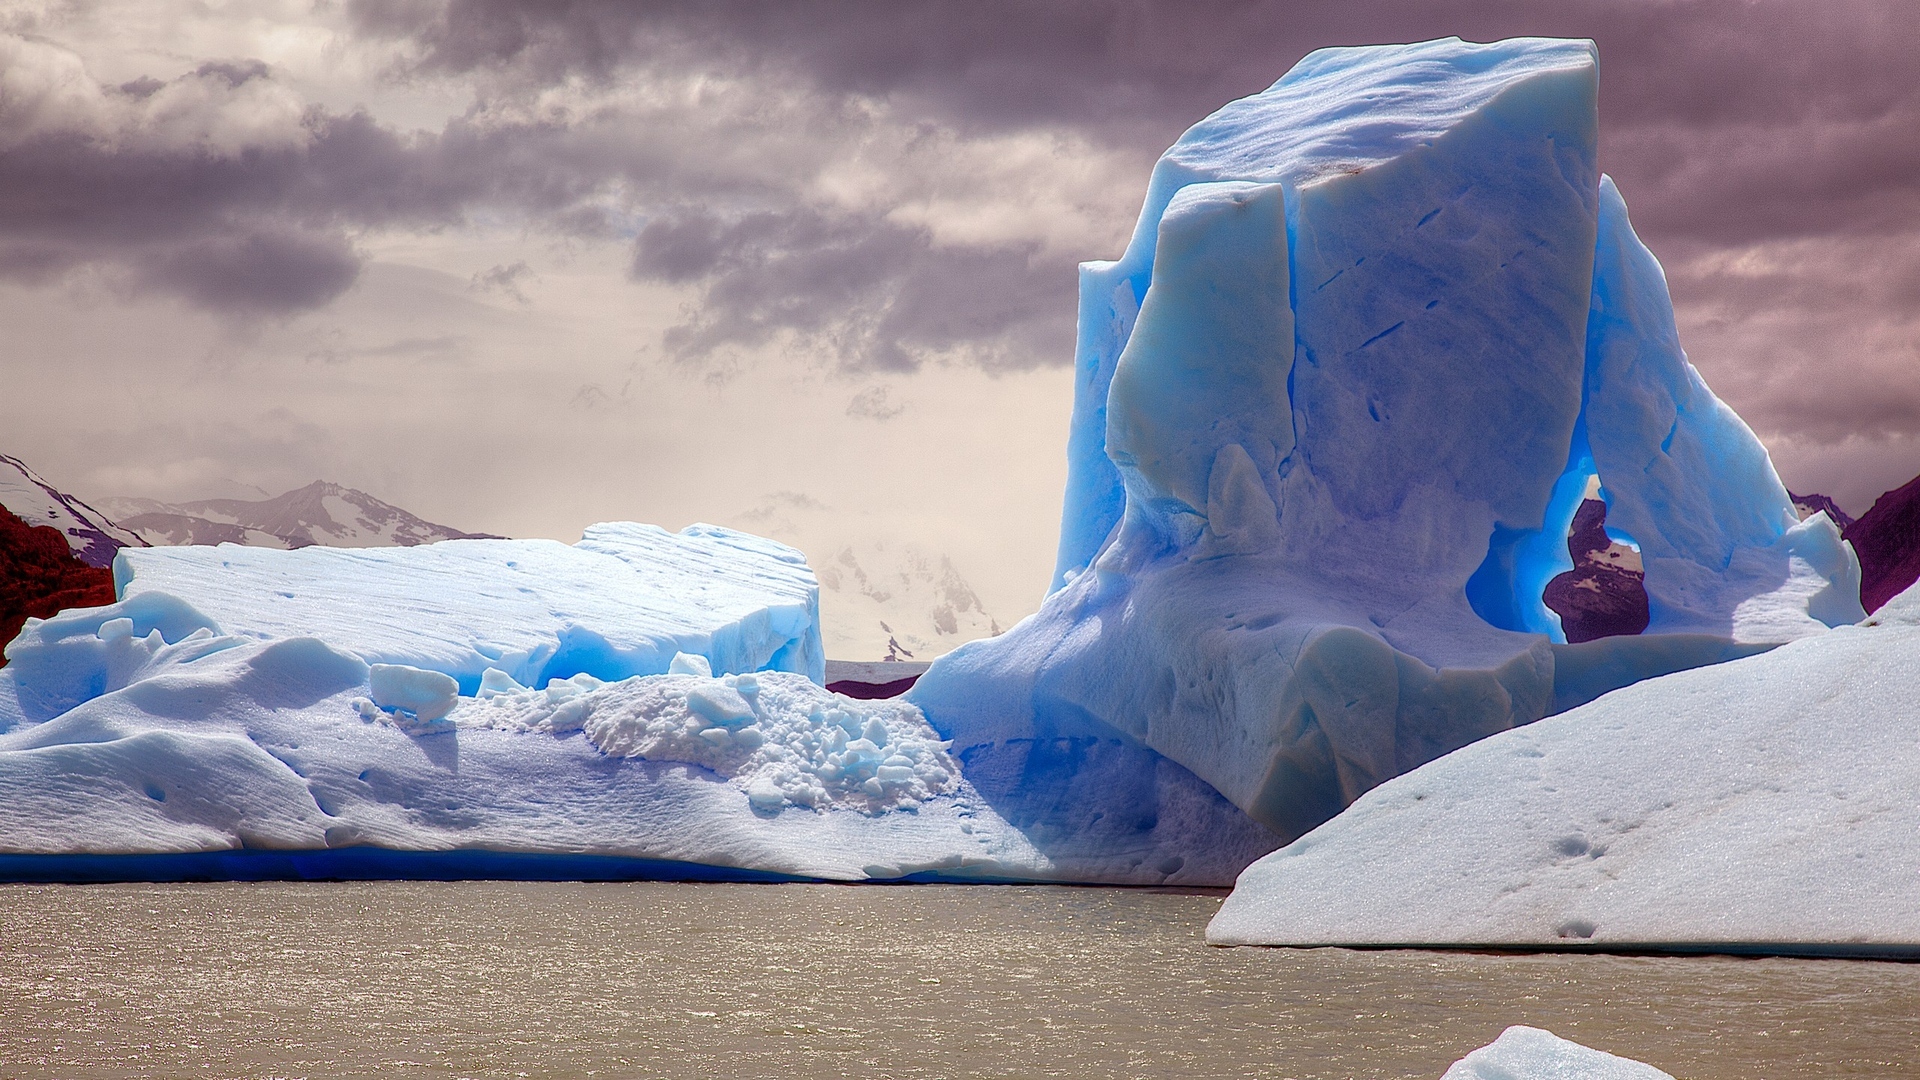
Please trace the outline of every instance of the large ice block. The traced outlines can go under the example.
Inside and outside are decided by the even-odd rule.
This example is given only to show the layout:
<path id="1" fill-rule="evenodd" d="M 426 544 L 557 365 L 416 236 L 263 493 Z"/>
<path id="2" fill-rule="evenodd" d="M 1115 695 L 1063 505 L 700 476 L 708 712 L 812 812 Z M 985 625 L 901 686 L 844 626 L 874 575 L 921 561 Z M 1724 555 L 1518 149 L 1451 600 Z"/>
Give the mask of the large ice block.
<path id="1" fill-rule="evenodd" d="M 1000 638 L 968 645 L 934 665 L 911 692 L 936 727 L 974 755 L 1021 755 L 1031 739 L 1112 737 L 1179 764 L 1278 836 L 1297 837 L 1386 779 L 1454 749 L 1647 676 L 1729 658 L 1860 617 L 1852 558 L 1824 518 L 1799 524 L 1758 440 L 1704 386 L 1679 350 L 1659 265 L 1633 235 L 1617 193 L 1596 167 L 1596 53 L 1590 42 L 1521 38 L 1485 45 L 1452 40 L 1314 52 L 1266 92 L 1228 105 L 1187 132 L 1157 164 L 1134 239 L 1120 262 L 1083 266 L 1079 364 L 1056 588 L 1037 614 Z M 1540 594 L 1568 562 L 1566 532 L 1594 474 L 1624 535 L 1643 533 L 1658 637 L 1568 647 Z M 1067 783 L 1044 768 L 1028 760 L 1029 788 Z"/>

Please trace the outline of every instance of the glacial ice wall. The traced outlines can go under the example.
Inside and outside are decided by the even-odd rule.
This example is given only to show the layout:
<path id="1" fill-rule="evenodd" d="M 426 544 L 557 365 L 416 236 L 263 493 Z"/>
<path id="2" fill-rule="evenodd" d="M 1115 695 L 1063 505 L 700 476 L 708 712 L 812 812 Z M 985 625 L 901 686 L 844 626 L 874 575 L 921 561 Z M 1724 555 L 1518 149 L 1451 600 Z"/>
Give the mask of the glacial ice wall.
<path id="1" fill-rule="evenodd" d="M 1083 265 L 1077 381 L 1056 587 L 1037 614 L 1001 638 L 970 644 L 936 663 L 911 694 L 963 758 L 999 759 L 1037 788 L 1059 783 L 1041 746 L 1112 739 L 1172 759 L 1280 836 L 1298 836 L 1382 781 L 1463 745 L 1649 675 L 1720 660 L 1860 617 L 1852 557 L 1824 517 L 1798 524 L 1762 447 L 1684 360 L 1659 265 L 1633 235 L 1617 192 L 1596 165 L 1597 59 L 1591 42 L 1524 38 L 1486 45 L 1446 41 L 1314 52 L 1266 92 L 1228 105 L 1187 132 L 1156 165 L 1138 228 L 1121 261 Z M 1643 547 L 1659 636 L 1566 646 L 1540 592 L 1567 564 L 1565 532 L 1593 474 L 1621 531 Z"/>
<path id="2" fill-rule="evenodd" d="M 290 551 L 234 546 L 124 549 L 114 567 L 123 600 L 154 592 L 187 599 L 226 634 L 264 640 L 312 636 L 374 664 L 404 665 L 449 675 L 472 697 L 488 667 L 499 669 L 522 685 L 544 687 L 549 680 L 584 673 L 607 681 L 666 672 L 675 653 L 701 654 L 718 672 L 791 671 L 824 681 L 817 583 L 801 552 L 773 541 L 716 526 L 694 525 L 676 534 L 645 523 L 617 522 L 590 526 L 575 546 L 546 540 L 458 540 L 414 547 L 350 549 L 313 546 Z"/>

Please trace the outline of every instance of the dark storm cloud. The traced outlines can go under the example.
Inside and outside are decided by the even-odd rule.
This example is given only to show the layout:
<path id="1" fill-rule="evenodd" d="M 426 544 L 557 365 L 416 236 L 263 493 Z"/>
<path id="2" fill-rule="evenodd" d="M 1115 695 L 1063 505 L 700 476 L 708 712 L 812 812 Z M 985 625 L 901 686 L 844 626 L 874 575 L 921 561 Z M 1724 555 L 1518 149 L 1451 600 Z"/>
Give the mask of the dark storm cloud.
<path id="1" fill-rule="evenodd" d="M 278 314 L 324 305 L 351 285 L 361 263 L 346 234 L 349 226 L 401 219 L 452 220 L 465 193 L 441 178 L 421 182 L 422 156 L 362 116 L 330 116 L 314 109 L 299 120 L 307 146 L 271 145 L 231 154 L 210 151 L 202 142 L 115 138 L 99 133 L 61 128 L 22 134 L 0 154 L 0 275 L 43 279 L 86 264 L 117 267 L 134 288 L 177 295 L 208 309 L 246 314 Z M 207 64 L 186 79 L 212 79 L 231 87 L 268 77 L 261 64 Z M 369 178 L 412 178 L 396 187 L 368 184 Z M 134 97 L 151 98 L 161 88 L 136 86 Z"/>
<path id="2" fill-rule="evenodd" d="M 993 368 L 1032 367 L 1036 358 L 1070 356 L 1072 327 L 1060 316 L 1074 310 L 1071 269 L 1035 261 L 1032 245 L 939 250 L 926 229 L 889 222 L 879 217 L 802 210 L 753 212 L 725 221 L 699 208 L 656 217 L 639 233 L 632 270 L 636 278 L 703 285 L 699 315 L 668 332 L 665 344 L 678 357 L 698 359 L 730 346 L 757 347 L 786 332 L 827 348 L 850 366 L 873 370 L 911 371 L 928 354 L 963 353 L 967 359 Z"/>
<path id="3" fill-rule="evenodd" d="M 1667 263 L 1686 342 L 1708 379 L 1762 430 L 1829 439 L 1856 420 L 1892 434 L 1920 432 L 1920 368 L 1904 353 L 1920 219 L 1920 81 L 1909 74 L 1920 6 L 1903 0 L 1386 0 L 1377 3 L 850 0 L 797 3 L 583 0 L 353 0 L 347 10 L 359 35 L 403 47 L 398 77 L 472 86 L 477 108 L 433 133 L 402 135 L 361 114 L 307 113 L 305 145 L 217 157 L 191 150 L 112 146 L 48 133 L 0 154 L 0 274 L 47 277 L 90 262 L 122 266 L 135 282 L 219 310 L 268 313 L 322 305 L 352 281 L 357 230 L 450 224 L 489 204 L 532 216 L 552 231 L 633 239 L 632 277 L 692 288 L 695 301 L 666 344 L 689 363 L 790 338 L 853 369 L 904 370 L 943 354 L 1008 368 L 1069 361 L 1075 258 L 1113 257 L 1129 222 L 1113 222 L 1114 250 L 1061 251 L 1022 237 L 953 240 L 897 213 L 903 196 L 883 190 L 850 203 L 823 201 L 811 182 L 881 125 L 985 138 L 1023 132 L 1067 132 L 1136 169 L 1101 182 L 1138 191 L 1152 156 L 1212 108 L 1265 87 L 1309 50 L 1329 45 L 1540 34 L 1595 37 L 1602 51 L 1602 166 L 1619 180 L 1643 237 Z M 208 63 L 187 77 L 242 93 L 273 81 L 273 72 L 252 61 Z M 726 84 L 759 101 L 720 108 L 699 94 L 622 98 L 624 89 L 673 82 Z M 565 86 L 587 88 L 572 109 L 501 108 Z M 112 92 L 144 102 L 169 88 L 149 78 Z M 1729 257 L 1769 251 L 1763 270 L 1730 268 Z"/>
<path id="4" fill-rule="evenodd" d="M 140 284 L 153 290 L 173 292 L 207 308 L 240 312 L 274 313 L 319 306 L 349 288 L 359 272 L 360 260 L 343 237 L 326 232 L 268 228 L 235 230 L 227 234 L 162 246 L 135 259 Z"/>
<path id="5" fill-rule="evenodd" d="M 395 21 L 388 6 L 364 0 L 354 8 L 368 29 L 411 34 L 420 71 L 502 73 L 539 86 L 570 77 L 608 81 L 633 64 L 712 66 L 789 72 L 815 93 L 880 95 L 906 100 L 938 120 L 973 127 L 1071 126 L 1157 150 L 1219 104 L 1266 87 L 1305 53 L 1327 45 L 1407 41 L 1454 34 L 1478 41 L 1526 33 L 1593 37 L 1601 47 L 1604 166 L 1636 193 L 1640 218 L 1659 232 L 1719 241 L 1853 228 L 1920 209 L 1920 83 L 1911 73 L 1911 50 L 1920 37 L 1920 6 L 1899 0 L 1772 0 L 1469 0 L 1391 0 L 1381 3 L 1218 2 L 1148 3 L 903 2 L 626 4 L 612 0 L 570 0 L 532 5 L 501 0 L 459 0 L 414 6 L 408 19 Z"/>
<path id="6" fill-rule="evenodd" d="M 1911 77 L 1911 48 L 1920 38 L 1920 5 L 1894 0 L 1614 0 L 1337 3 L 899 2 L 627 4 L 598 0 L 526 5 L 493 0 L 414 4 L 403 18 L 370 1 L 356 9 L 367 31 L 412 39 L 418 71 L 485 75 L 507 84 L 544 85 L 566 78 L 612 83 L 639 64 L 777 73 L 813 95 L 864 95 L 964 131 L 1068 128 L 1148 156 L 1223 101 L 1262 89 L 1307 51 L 1328 45 L 1407 41 L 1453 34 L 1480 41 L 1523 33 L 1595 37 L 1602 54 L 1602 164 L 1623 186 L 1644 239 L 1669 262 L 1684 329 L 1698 363 L 1741 409 L 1775 431 L 1825 438 L 1859 420 L 1891 432 L 1920 432 L 1920 375 L 1883 359 L 1907 328 L 1905 290 L 1844 284 L 1879 267 L 1904 276 L 1920 223 L 1920 80 Z M 1037 285 L 1049 304 L 1066 288 L 1066 265 L 1015 268 L 1011 252 L 934 251 L 880 219 L 809 229 L 750 218 L 722 222 L 693 212 L 650 224 L 637 251 L 635 274 L 705 284 L 707 303 L 680 336 L 682 349 L 762 339 L 778 327 L 819 330 L 817 303 L 838 299 L 859 307 L 886 295 L 861 336 L 870 361 L 885 367 L 902 355 L 892 333 L 956 339 L 1035 324 L 1021 291 Z M 1714 251 L 1797 242 L 1799 263 L 1744 277 L 1696 269 Z M 985 260 L 1010 287 L 941 293 L 969 263 Z M 1032 333 L 1033 363 L 1065 362 L 1062 333 Z M 1822 372 L 1817 393 L 1800 384 L 1811 369 Z"/>

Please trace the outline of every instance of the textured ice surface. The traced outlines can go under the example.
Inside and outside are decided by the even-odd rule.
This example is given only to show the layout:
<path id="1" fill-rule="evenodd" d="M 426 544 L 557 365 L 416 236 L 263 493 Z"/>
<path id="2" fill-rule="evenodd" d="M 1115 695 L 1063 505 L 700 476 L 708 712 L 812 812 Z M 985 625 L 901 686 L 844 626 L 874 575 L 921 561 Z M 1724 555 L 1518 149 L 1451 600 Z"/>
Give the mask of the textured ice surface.
<path id="1" fill-rule="evenodd" d="M 1859 566 L 1834 522 L 1822 513 L 1801 522 L 1762 445 L 1735 412 L 1714 396 L 1682 352 L 1660 263 L 1632 232 L 1625 203 L 1610 178 L 1602 178 L 1591 312 L 1588 317 L 1583 425 L 1575 440 L 1573 475 L 1597 471 L 1606 502 L 1608 531 L 1639 545 L 1650 609 L 1649 633 L 1703 631 L 1747 642 L 1781 642 L 1865 618 L 1859 602 Z"/>
<path id="2" fill-rule="evenodd" d="M 1762 655 L 1642 682 L 1560 715 L 1477 743 L 1374 789 L 1336 818 L 1248 869 L 1208 930 L 1216 944 L 1390 944 L 1735 947 L 1757 950 L 1920 953 L 1920 851 L 1913 842 L 1920 825 L 1920 590 L 1909 590 L 1863 624 L 1796 641 Z"/>
<path id="3" fill-rule="evenodd" d="M 910 695 L 963 757 L 1024 752 L 1034 740 L 1112 737 L 1172 760 L 1280 837 L 1297 837 L 1382 781 L 1456 748 L 1649 675 L 1719 660 L 1859 618 L 1856 566 L 1827 521 L 1798 521 L 1757 440 L 1703 385 L 1678 348 L 1660 267 L 1633 236 L 1619 198 L 1595 167 L 1596 58 L 1591 42 L 1523 38 L 1484 46 L 1450 40 L 1313 53 L 1266 92 L 1228 105 L 1187 132 L 1159 161 L 1133 241 L 1120 262 L 1083 266 L 1079 355 L 1057 587 L 1038 613 L 1002 637 L 965 646 L 935 664 Z M 1605 496 L 1642 543 L 1658 629 L 1686 632 L 1627 644 L 1567 646 L 1540 593 L 1569 563 L 1566 530 L 1596 470 Z"/>
<path id="4" fill-rule="evenodd" d="M 1472 1052 L 1449 1068 L 1440 1080 L 1673 1080 L 1672 1075 L 1646 1064 L 1585 1047 L 1541 1029 L 1517 1025 L 1506 1029 L 1493 1043 Z"/>
<path id="5" fill-rule="evenodd" d="M 1264 472 L 1305 442 L 1297 463 L 1346 472 L 1386 463 L 1373 500 L 1387 506 L 1429 478 L 1482 468 L 1483 430 L 1461 431 L 1410 454 L 1421 439 L 1462 425 L 1432 422 L 1460 404 L 1520 412 L 1520 399 L 1533 394 L 1546 412 L 1502 434 L 1519 440 L 1515 463 L 1482 478 L 1488 494 L 1519 494 L 1521 517 L 1536 497 L 1526 482 L 1559 473 L 1562 460 L 1540 461 L 1573 424 L 1595 223 L 1595 66 L 1591 42 L 1528 39 L 1476 46 L 1450 39 L 1416 45 L 1324 50 L 1311 54 L 1266 92 L 1229 104 L 1188 131 L 1157 163 L 1134 237 L 1119 262 L 1083 264 L 1075 410 L 1057 584 L 1093 562 L 1123 514 L 1122 472 L 1110 454 L 1110 383 L 1125 364 L 1171 373 L 1184 362 L 1178 355 L 1124 360 L 1151 285 L 1185 280 L 1195 303 L 1208 304 L 1198 274 L 1262 296 L 1252 310 L 1222 299 L 1209 310 L 1161 313 L 1221 338 L 1216 353 L 1240 348 L 1240 368 L 1264 370 L 1265 388 L 1227 386 L 1241 420 L 1204 440 L 1217 447 L 1237 441 Z M 1192 250 L 1176 238 L 1222 234 L 1187 215 L 1174 216 L 1175 256 L 1210 264 L 1161 268 L 1158 253 L 1168 207 L 1183 187 L 1216 182 L 1278 186 L 1286 228 L 1256 201 L 1237 215 L 1259 217 L 1235 249 Z M 1419 362 L 1442 353 L 1442 339 L 1487 352 L 1483 363 Z M 1175 378 L 1168 409 L 1181 411 L 1194 391 Z M 1302 431 L 1302 412 L 1331 429 Z"/>
<path id="6" fill-rule="evenodd" d="M 956 792 L 960 770 L 916 709 L 897 701 L 862 702 L 831 694 L 798 674 L 766 673 L 711 678 L 693 674 L 639 677 L 608 684 L 583 675 L 550 684 L 546 689 L 491 693 L 453 717 L 455 725 L 566 735 L 578 731 L 609 757 L 686 762 L 704 767 L 740 786 L 757 809 L 777 810 L 784 806 L 849 808 L 872 814 L 918 807 L 931 798 Z"/>
<path id="7" fill-rule="evenodd" d="M 916 708 L 899 701 L 859 702 L 830 693 L 796 672 L 713 675 L 705 657 L 680 652 L 666 661 L 674 673 L 606 681 L 581 672 L 531 690 L 497 667 L 480 673 L 476 696 L 455 697 L 450 675 L 403 665 L 374 665 L 312 636 L 263 640 L 224 633 L 210 617 L 174 597 L 145 591 L 107 608 L 70 611 L 30 626 L 8 651 L 13 662 L 0 672 L 0 854 L 136 854 L 252 850 L 530 853 L 609 856 L 843 880 L 934 874 L 943 878 L 1223 884 L 1266 848 L 1232 851 L 1173 816 L 1130 830 L 1119 844 L 1075 838 L 1041 848 L 983 800 Z"/>
<path id="8" fill-rule="evenodd" d="M 576 546 L 541 540 L 462 540 L 405 548 L 347 549 L 312 547 L 291 551 L 243 547 L 126 549 L 114 567 L 123 600 L 154 592 L 186 598 L 224 633 L 262 640 L 310 635 L 376 664 L 402 665 L 451 676 L 470 697 L 487 668 L 496 668 L 529 687 L 581 673 L 608 680 L 665 672 L 677 651 L 703 655 L 722 673 L 777 668 L 823 679 L 817 584 L 801 553 L 784 545 L 733 530 L 696 524 L 675 535 L 650 524 L 606 523 L 589 527 Z"/>

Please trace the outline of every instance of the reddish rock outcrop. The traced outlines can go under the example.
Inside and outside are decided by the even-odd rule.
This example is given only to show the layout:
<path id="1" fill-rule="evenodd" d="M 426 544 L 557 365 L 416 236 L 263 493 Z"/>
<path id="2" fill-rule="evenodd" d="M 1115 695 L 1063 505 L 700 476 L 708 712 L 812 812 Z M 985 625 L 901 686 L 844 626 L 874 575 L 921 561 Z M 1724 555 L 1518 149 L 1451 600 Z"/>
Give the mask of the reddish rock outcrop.
<path id="1" fill-rule="evenodd" d="M 1542 594 L 1545 605 L 1560 615 L 1567 642 L 1575 644 L 1609 636 L 1638 635 L 1646 629 L 1650 619 L 1649 601 L 1643 585 L 1643 576 L 1630 549 L 1614 544 L 1605 531 L 1606 506 L 1602 500 L 1588 499 L 1577 509 L 1567 543 L 1574 568 L 1553 578 Z"/>
<path id="2" fill-rule="evenodd" d="M 51 526 L 34 526 L 0 507 L 0 647 L 14 639 L 28 617 L 46 618 L 66 608 L 106 605 L 116 601 L 110 569 L 87 565 L 73 555 L 67 537 Z"/>
<path id="3" fill-rule="evenodd" d="M 1902 486 L 1883 494 L 1864 515 L 1844 529 L 1843 537 L 1853 546 L 1861 565 L 1861 602 L 1867 612 L 1872 613 L 1894 596 L 1920 579 L 1920 476 Z"/>

